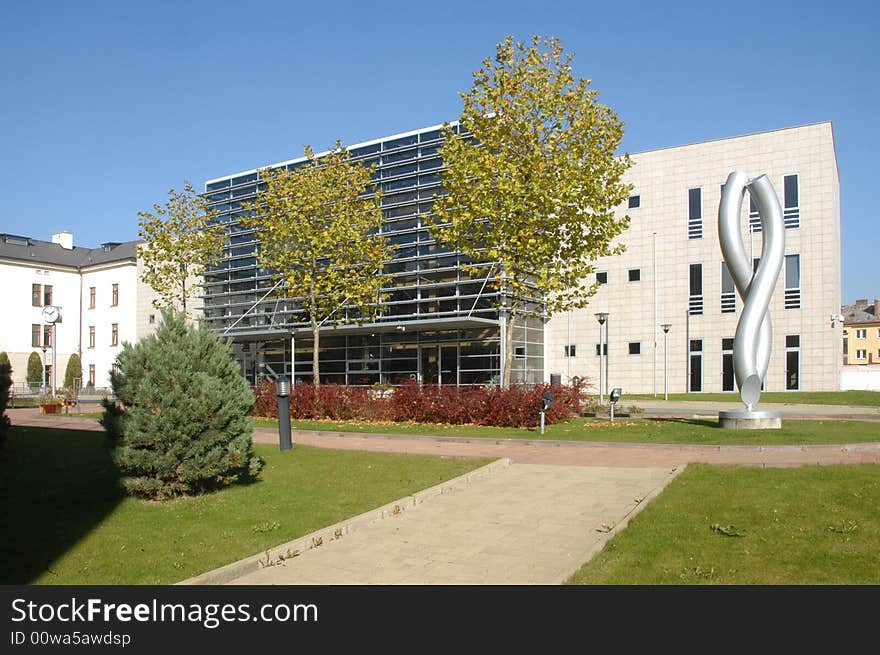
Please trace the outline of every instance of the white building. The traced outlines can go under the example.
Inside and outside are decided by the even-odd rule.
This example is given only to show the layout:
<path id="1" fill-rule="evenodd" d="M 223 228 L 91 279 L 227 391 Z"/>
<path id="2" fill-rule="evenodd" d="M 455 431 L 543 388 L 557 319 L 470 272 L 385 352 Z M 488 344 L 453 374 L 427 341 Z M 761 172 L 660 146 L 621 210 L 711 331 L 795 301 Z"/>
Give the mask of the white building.
<path id="1" fill-rule="evenodd" d="M 0 323 L 0 351 L 6 351 L 13 367 L 13 384 L 25 385 L 28 357 L 35 351 L 48 367 L 47 377 L 50 382 L 54 362 L 56 387 L 61 388 L 69 356 L 77 352 L 81 356 L 83 372 L 82 386 L 109 387 L 109 371 L 124 342 L 132 342 L 154 331 L 159 312 L 152 307 L 154 292 L 140 280 L 137 256 L 138 241 L 104 243 L 98 249 L 74 246 L 71 232 L 62 232 L 52 236 L 51 242 L 0 233 L 0 286 L 4 291 L 5 320 Z M 52 328 L 44 321 L 43 310 L 47 305 L 61 308 L 61 320 L 56 323 L 55 341 L 57 348 L 54 354 Z"/>
<path id="2" fill-rule="evenodd" d="M 770 307 L 774 342 L 764 390 L 839 390 L 842 325 L 830 318 L 840 312 L 840 204 L 838 171 L 831 122 L 814 124 L 633 154 L 626 180 L 634 185 L 631 199 L 618 211 L 631 217 L 630 227 L 617 241 L 626 245 L 625 253 L 596 261 L 596 276 L 603 283 L 586 309 L 558 314 L 548 321 L 546 337 L 546 373 L 561 375 L 562 379 L 583 375 L 598 389 L 600 327 L 595 313 L 607 313 L 607 388 L 621 387 L 625 393 L 664 393 L 664 343 L 668 342 L 668 392 L 717 392 L 734 390 L 732 342 L 743 306 L 722 259 L 717 226 L 721 188 L 731 171 L 740 170 L 751 176 L 767 174 L 779 196 L 785 219 L 785 261 Z M 743 241 L 754 260 L 761 257 L 760 221 L 747 198 L 741 219 Z M 671 326 L 665 340 L 661 324 Z"/>

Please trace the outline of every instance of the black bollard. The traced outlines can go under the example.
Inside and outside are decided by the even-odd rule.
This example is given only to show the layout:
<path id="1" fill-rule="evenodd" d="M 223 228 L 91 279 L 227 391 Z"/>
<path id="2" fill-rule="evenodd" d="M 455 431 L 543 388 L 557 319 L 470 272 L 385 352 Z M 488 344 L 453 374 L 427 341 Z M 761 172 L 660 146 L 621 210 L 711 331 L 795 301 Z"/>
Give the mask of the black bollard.
<path id="1" fill-rule="evenodd" d="M 293 446 L 291 435 L 290 406 L 290 382 L 286 376 L 283 376 L 278 379 L 277 384 L 278 417 L 279 425 L 279 442 L 281 451 L 291 450 Z"/>

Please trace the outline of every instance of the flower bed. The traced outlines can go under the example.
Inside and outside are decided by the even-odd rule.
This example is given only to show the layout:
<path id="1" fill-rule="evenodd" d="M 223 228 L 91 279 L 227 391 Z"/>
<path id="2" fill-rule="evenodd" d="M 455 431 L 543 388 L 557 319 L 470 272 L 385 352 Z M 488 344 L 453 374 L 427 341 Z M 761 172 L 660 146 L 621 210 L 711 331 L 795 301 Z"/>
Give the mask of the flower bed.
<path id="1" fill-rule="evenodd" d="M 538 424 L 543 395 L 550 385 L 514 385 L 506 389 L 495 386 L 485 387 L 467 387 L 420 385 L 414 382 L 395 388 L 392 394 L 373 394 L 369 388 L 337 385 L 321 385 L 317 390 L 311 384 L 296 384 L 291 389 L 290 405 L 292 419 L 360 420 L 482 425 L 506 427 L 532 427 Z M 584 383 L 576 383 L 570 386 L 552 386 L 555 398 L 545 417 L 546 424 L 557 423 L 579 414 Z M 277 418 L 277 400 L 274 382 L 263 381 L 254 390 L 256 400 L 253 416 Z"/>

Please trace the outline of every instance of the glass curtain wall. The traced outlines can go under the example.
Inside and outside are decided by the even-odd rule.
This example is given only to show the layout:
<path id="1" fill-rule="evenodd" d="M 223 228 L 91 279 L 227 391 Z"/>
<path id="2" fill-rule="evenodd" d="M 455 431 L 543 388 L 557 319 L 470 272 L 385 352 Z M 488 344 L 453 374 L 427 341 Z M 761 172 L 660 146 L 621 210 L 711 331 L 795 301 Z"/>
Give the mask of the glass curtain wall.
<path id="1" fill-rule="evenodd" d="M 360 385 L 397 384 L 409 378 L 427 384 L 484 384 L 498 378 L 500 367 L 500 345 L 497 308 L 498 294 L 491 283 L 499 278 L 498 266 L 482 263 L 470 275 L 461 269 L 470 260 L 436 243 L 430 234 L 433 198 L 443 192 L 439 182 L 442 163 L 438 153 L 442 138 L 439 128 L 430 129 L 351 147 L 352 161 L 377 166 L 369 196 L 382 187 L 383 232 L 395 249 L 394 257 L 386 263 L 384 271 L 392 275 L 381 315 L 376 318 L 374 331 L 335 330 L 331 320 L 322 332 L 320 360 L 322 382 Z M 253 231 L 239 225 L 243 201 L 251 201 L 264 186 L 255 172 L 215 180 L 206 185 L 205 195 L 229 235 L 221 262 L 205 273 L 204 317 L 208 326 L 230 336 L 243 373 L 250 381 L 285 374 L 303 382 L 312 378 L 311 338 L 307 321 L 296 300 L 275 292 L 254 306 L 274 285 L 270 272 L 257 265 L 260 244 Z M 543 379 L 543 324 L 541 316 L 519 319 L 515 331 L 513 380 L 539 384 Z M 292 355 L 289 339 L 277 336 L 295 330 L 296 354 Z M 353 308 L 341 307 L 337 314 L 352 319 Z M 282 164 L 291 170 L 306 163 L 302 159 Z M 456 322 L 455 329 L 442 329 L 447 322 Z M 531 309 L 540 314 L 540 303 L 532 303 Z"/>

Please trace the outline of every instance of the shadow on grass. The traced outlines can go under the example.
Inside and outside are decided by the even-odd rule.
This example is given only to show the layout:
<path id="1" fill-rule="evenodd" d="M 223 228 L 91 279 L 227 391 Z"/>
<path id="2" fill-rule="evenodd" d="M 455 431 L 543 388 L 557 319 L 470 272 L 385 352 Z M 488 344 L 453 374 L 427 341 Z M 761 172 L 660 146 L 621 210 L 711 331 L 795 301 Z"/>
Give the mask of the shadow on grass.
<path id="1" fill-rule="evenodd" d="M 25 584 L 47 571 L 51 574 L 51 563 L 89 532 L 114 510 L 123 497 L 119 484 L 119 474 L 113 462 L 103 433 L 97 432 L 14 426 L 4 447 L 0 452 L 0 511 L 4 524 L 4 535 L 0 542 L 0 584 Z"/>
<path id="2" fill-rule="evenodd" d="M 686 418 L 683 417 L 679 418 L 650 419 L 659 422 L 682 424 L 711 428 L 718 428 L 720 423 L 716 420 L 706 419 Z"/>

